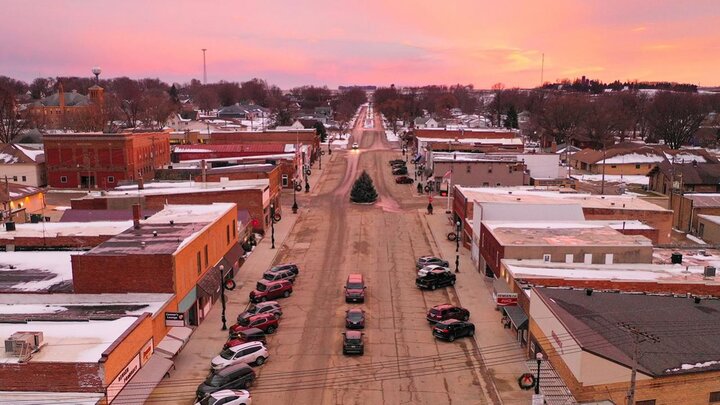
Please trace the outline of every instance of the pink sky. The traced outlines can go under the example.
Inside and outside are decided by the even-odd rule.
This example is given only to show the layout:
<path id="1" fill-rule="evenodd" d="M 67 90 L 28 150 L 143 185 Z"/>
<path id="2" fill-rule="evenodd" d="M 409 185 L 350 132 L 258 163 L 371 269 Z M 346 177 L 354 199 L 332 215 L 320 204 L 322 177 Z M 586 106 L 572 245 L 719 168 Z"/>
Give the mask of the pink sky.
<path id="1" fill-rule="evenodd" d="M 257 76 L 283 88 L 306 84 L 335 86 L 351 84 L 404 85 L 471 83 L 482 89 L 500 81 L 508 87 L 531 87 L 540 84 L 541 55 L 545 53 L 545 80 L 586 76 L 603 80 L 664 80 L 709 85 L 720 85 L 716 72 L 720 62 L 720 2 L 716 0 L 694 0 L 688 3 L 666 0 L 577 0 L 517 1 L 509 0 L 389 1 L 367 0 L 241 1 L 150 1 L 128 0 L 107 2 L 34 0 L 6 2 L 0 32 L 0 74 L 29 81 L 38 76 L 89 75 L 91 66 L 101 65 L 104 76 L 157 77 L 170 82 L 183 82 L 202 77 L 202 48 L 207 48 L 208 82 L 223 80 L 243 81 Z"/>

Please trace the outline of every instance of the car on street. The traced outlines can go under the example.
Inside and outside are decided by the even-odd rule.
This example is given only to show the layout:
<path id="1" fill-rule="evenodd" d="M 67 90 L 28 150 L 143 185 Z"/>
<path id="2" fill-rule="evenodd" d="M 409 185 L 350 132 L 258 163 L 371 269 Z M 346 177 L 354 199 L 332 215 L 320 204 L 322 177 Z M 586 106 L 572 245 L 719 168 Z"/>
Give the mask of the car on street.
<path id="1" fill-rule="evenodd" d="M 352 149 L 356 150 L 356 149 L 360 148 L 359 147 L 358 143 L 353 143 L 352 145 Z"/>
<path id="2" fill-rule="evenodd" d="M 275 314 L 278 319 L 283 315 L 280 305 L 277 301 L 266 301 L 254 304 L 249 304 L 244 311 L 237 316 L 237 322 L 242 323 L 244 319 L 246 319 L 254 315 L 265 313 L 270 313 Z"/>
<path id="3" fill-rule="evenodd" d="M 363 333 L 358 331 L 351 330 L 351 331 L 342 332 L 343 336 L 343 355 L 356 354 L 363 355 L 364 353 Z"/>
<path id="4" fill-rule="evenodd" d="M 267 334 L 271 334 L 279 327 L 279 321 L 275 314 L 271 313 L 263 313 L 254 315 L 248 318 L 245 318 L 229 328 L 231 333 L 235 333 L 244 330 L 255 328 L 259 329 Z"/>
<path id="5" fill-rule="evenodd" d="M 447 340 L 451 342 L 460 337 L 469 336 L 473 336 L 475 331 L 475 327 L 473 323 L 454 319 L 449 319 L 436 323 L 433 327 L 433 336 L 440 339 Z"/>
<path id="6" fill-rule="evenodd" d="M 354 308 L 346 311 L 346 318 L 345 322 L 346 324 L 346 328 L 351 329 L 363 329 L 365 326 L 365 315 L 364 310 L 358 308 Z"/>
<path id="7" fill-rule="evenodd" d="M 449 262 L 442 259 L 438 257 L 432 256 L 423 256 L 417 259 L 416 265 L 416 269 L 420 269 L 423 267 L 430 265 L 437 265 L 445 267 L 449 267 Z"/>
<path id="8" fill-rule="evenodd" d="M 244 343 L 252 342 L 257 341 L 266 344 L 266 334 L 262 330 L 255 328 L 249 328 L 251 329 L 242 330 L 235 333 L 230 333 L 229 337 L 224 346 L 223 349 L 240 345 Z"/>
<path id="9" fill-rule="evenodd" d="M 254 303 L 271 300 L 277 298 L 283 297 L 286 298 L 290 296 L 294 290 L 291 282 L 286 280 L 274 281 L 269 281 L 262 279 L 256 283 L 256 289 L 250 292 L 249 297 L 250 301 Z"/>
<path id="10" fill-rule="evenodd" d="M 268 271 L 264 272 L 262 277 L 266 280 L 271 281 L 287 280 L 294 284 L 296 274 L 290 270 L 282 270 L 280 271 L 272 272 Z"/>
<path id="11" fill-rule="evenodd" d="M 246 389 L 250 387 L 255 378 L 255 373 L 251 367 L 245 363 L 237 363 L 210 373 L 203 383 L 199 385 L 196 391 L 196 396 L 199 401 L 207 395 L 218 391 L 230 389 Z"/>
<path id="12" fill-rule="evenodd" d="M 365 290 L 366 288 L 362 274 L 350 274 L 347 279 L 344 287 L 345 291 L 345 302 L 364 302 L 365 298 Z"/>
<path id="13" fill-rule="evenodd" d="M 416 277 L 416 286 L 421 289 L 426 289 L 435 290 L 436 288 L 454 285 L 456 280 L 456 275 L 452 273 L 442 272 L 430 272 L 425 277 Z"/>
<path id="14" fill-rule="evenodd" d="M 293 263 L 284 263 L 286 264 L 282 264 L 276 265 L 267 270 L 266 272 L 276 272 L 280 271 L 289 270 L 296 274 L 297 275 L 299 275 L 299 269 L 297 265 Z"/>
<path id="15" fill-rule="evenodd" d="M 467 309 L 449 304 L 439 304 L 441 305 L 436 305 L 429 309 L 427 313 L 426 318 L 430 323 L 434 323 L 450 319 L 455 319 L 465 321 L 469 320 L 470 313 Z"/>
<path id="16" fill-rule="evenodd" d="M 269 355 L 268 351 L 262 342 L 250 342 L 231 347 L 223 350 L 219 355 L 212 359 L 211 366 L 213 370 L 219 370 L 232 364 L 241 363 L 261 365 L 264 364 Z"/>
<path id="17" fill-rule="evenodd" d="M 220 390 L 206 396 L 194 405 L 251 405 L 252 403 L 251 394 L 246 390 Z"/>
<path id="18" fill-rule="evenodd" d="M 431 265 L 421 268 L 417 273 L 417 277 L 424 277 L 428 274 L 432 272 L 448 272 L 449 274 L 450 270 L 449 267 L 440 266 L 436 265 Z"/>
<path id="19" fill-rule="evenodd" d="M 400 159 L 392 159 L 394 160 L 390 160 L 389 163 L 391 166 L 397 164 L 403 164 L 405 163 L 404 160 Z"/>
<path id="20" fill-rule="evenodd" d="M 407 175 L 408 171 L 406 167 L 401 167 L 395 168 L 392 170 L 392 174 L 395 175 Z"/>
<path id="21" fill-rule="evenodd" d="M 396 177 L 395 182 L 398 184 L 411 184 L 415 181 L 411 178 L 403 175 L 403 176 Z"/>

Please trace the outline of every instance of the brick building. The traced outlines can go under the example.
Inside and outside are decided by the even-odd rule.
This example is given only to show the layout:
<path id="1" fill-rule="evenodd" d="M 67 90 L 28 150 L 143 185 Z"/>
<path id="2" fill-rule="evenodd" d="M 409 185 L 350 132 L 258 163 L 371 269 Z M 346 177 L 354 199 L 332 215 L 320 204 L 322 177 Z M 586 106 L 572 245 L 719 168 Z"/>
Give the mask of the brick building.
<path id="1" fill-rule="evenodd" d="M 37 248 L 88 249 L 98 245 L 129 228 L 132 227 L 132 221 L 106 221 L 102 222 L 57 222 L 16 224 L 14 231 L 0 230 L 0 249 L 4 247 L 6 251 L 13 250 L 33 250 Z"/>
<path id="2" fill-rule="evenodd" d="M 99 133 L 79 133 L 45 134 L 44 139 L 45 158 L 48 174 L 48 186 L 58 188 L 112 189 L 124 182 L 131 182 L 141 179 L 145 181 L 153 179 L 155 170 L 170 163 L 169 137 L 167 132 L 157 132 L 135 133 L 128 132 L 111 134 Z"/>
<path id="3" fill-rule="evenodd" d="M 720 215 L 720 193 L 693 193 L 683 194 L 673 193 L 670 197 L 670 205 L 673 211 L 673 226 L 682 231 L 694 234 L 699 234 L 699 221 L 700 215 Z"/>
<path id="4" fill-rule="evenodd" d="M 720 301 L 707 299 L 695 300 L 685 297 L 651 295 L 534 287 L 531 294 L 529 329 L 530 334 L 529 353 L 532 358 L 541 351 L 579 402 L 611 401 L 624 404 L 629 389 L 634 357 L 637 359 L 637 381 L 634 398 L 637 404 L 702 404 L 715 403 L 720 396 L 720 363 L 715 355 L 719 325 Z M 642 355 L 634 356 L 635 346 Z"/>
<path id="5" fill-rule="evenodd" d="M 100 129 L 102 125 L 102 110 L 104 106 L 104 89 L 96 84 L 88 88 L 88 95 L 81 94 L 76 91 L 65 92 L 62 83 L 59 83 L 59 91 L 34 103 L 29 106 L 29 111 L 34 121 L 41 124 L 44 128 L 61 129 L 70 127 L 77 128 L 91 128 Z"/>
<path id="6" fill-rule="evenodd" d="M 297 129 L 295 130 L 270 130 L 258 131 L 236 132 L 215 132 L 211 133 L 209 143 L 222 145 L 235 144 L 242 144 L 246 145 L 255 144 L 273 144 L 292 145 L 306 146 L 304 160 L 308 165 L 315 161 L 320 148 L 320 141 L 315 129 Z"/>

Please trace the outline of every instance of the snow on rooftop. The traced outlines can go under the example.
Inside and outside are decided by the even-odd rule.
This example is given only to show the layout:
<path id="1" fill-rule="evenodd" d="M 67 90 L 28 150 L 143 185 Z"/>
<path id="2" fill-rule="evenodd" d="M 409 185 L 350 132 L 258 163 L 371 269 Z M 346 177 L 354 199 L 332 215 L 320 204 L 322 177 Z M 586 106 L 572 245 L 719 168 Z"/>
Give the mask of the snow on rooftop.
<path id="1" fill-rule="evenodd" d="M 720 364 L 720 360 L 710 360 L 712 361 L 701 362 L 703 363 L 687 364 L 683 364 L 679 367 L 665 370 L 666 373 L 673 372 L 675 372 L 683 370 L 689 370 L 697 368 L 704 368 L 712 366 L 718 364 Z"/>
<path id="2" fill-rule="evenodd" d="M 94 363 L 99 361 L 103 352 L 131 326 L 138 319 L 135 317 L 123 317 L 115 320 L 103 321 L 60 322 L 32 321 L 24 323 L 0 323 L 0 338 L 4 340 L 10 337 L 14 333 L 20 331 L 36 331 L 43 332 L 43 338 L 45 345 L 33 355 L 29 362 L 71 362 Z M 2 353 L 0 355 L 0 363 L 17 363 L 19 358 Z"/>
<path id="3" fill-rule="evenodd" d="M 607 173 L 604 177 L 604 182 L 611 183 L 624 183 L 628 184 L 649 185 L 649 177 L 642 175 L 607 175 Z M 572 177 L 581 181 L 587 182 L 588 181 L 597 182 L 601 182 L 603 179 L 603 174 L 573 174 Z"/>
<path id="4" fill-rule="evenodd" d="M 658 163 L 663 161 L 665 157 L 660 155 L 652 154 L 626 153 L 628 154 L 622 154 L 602 160 L 598 161 L 598 163 L 612 164 L 653 163 Z"/>
<path id="5" fill-rule="evenodd" d="M 147 312 L 153 314 L 158 313 L 173 296 L 173 294 L 135 293 L 85 294 L 47 294 L 43 293 L 35 294 L 22 293 L 18 294 L 6 293 L 0 295 L 0 315 L 19 314 L 58 314 L 64 312 L 73 307 L 86 307 L 91 308 L 99 306 L 137 306 L 142 308 L 125 311 L 125 315 L 140 315 Z"/>
<path id="6" fill-rule="evenodd" d="M 97 221 L 93 222 L 49 222 L 16 224 L 16 231 L 10 231 L 0 232 L 0 239 L 11 239 L 17 237 L 30 237 L 34 238 L 43 237 L 74 236 L 88 236 L 111 235 L 119 234 L 133 225 L 133 221 Z"/>
<path id="7" fill-rule="evenodd" d="M 248 180 L 234 180 L 218 182 L 202 182 L 188 181 L 166 182 L 156 182 L 144 184 L 144 190 L 138 190 L 137 185 L 131 185 L 118 187 L 114 190 L 106 191 L 104 195 L 111 196 L 134 195 L 152 195 L 172 193 L 175 194 L 185 193 L 210 192 L 223 190 L 234 190 L 263 188 L 269 185 L 269 179 L 252 179 Z M 100 196 L 97 192 L 94 196 Z"/>
<path id="8" fill-rule="evenodd" d="M 28 405 L 49 404 L 47 403 L 58 404 L 89 405 L 95 405 L 101 401 L 105 395 L 104 393 L 82 392 L 51 392 L 13 391 L 0 391 L 0 403 L 12 403 Z"/>
<path id="9" fill-rule="evenodd" d="M 234 203 L 214 203 L 203 205 L 165 205 L 163 209 L 155 214 L 140 222 L 146 224 L 161 223 L 165 224 L 172 220 L 174 222 L 179 224 L 186 223 L 209 223 L 214 221 L 229 211 L 235 209 L 237 205 Z"/>
<path id="10" fill-rule="evenodd" d="M 694 161 L 698 163 L 706 163 L 707 161 L 703 155 L 698 154 L 694 154 L 688 151 L 681 151 L 673 155 L 665 153 L 665 157 L 672 162 L 677 163 L 691 163 Z"/>
<path id="11" fill-rule="evenodd" d="M 28 145 L 15 144 L 16 149 L 17 148 L 34 161 L 37 162 L 39 158 L 44 156 L 44 152 L 43 145 L 38 144 L 39 147 L 32 147 Z M 41 161 L 44 159 L 40 159 Z"/>
<path id="12" fill-rule="evenodd" d="M 65 282 L 72 282 L 72 271 L 71 256 L 85 253 L 77 251 L 17 251 L 15 252 L 0 252 L 0 289 L 6 289 L 16 291 L 46 291 L 55 285 Z"/>
<path id="13" fill-rule="evenodd" d="M 523 142 L 522 138 L 465 138 L 454 140 L 455 139 L 441 138 L 417 137 L 417 141 L 420 143 L 427 143 L 434 142 L 441 143 L 464 144 L 492 144 L 515 145 L 522 145 Z"/>

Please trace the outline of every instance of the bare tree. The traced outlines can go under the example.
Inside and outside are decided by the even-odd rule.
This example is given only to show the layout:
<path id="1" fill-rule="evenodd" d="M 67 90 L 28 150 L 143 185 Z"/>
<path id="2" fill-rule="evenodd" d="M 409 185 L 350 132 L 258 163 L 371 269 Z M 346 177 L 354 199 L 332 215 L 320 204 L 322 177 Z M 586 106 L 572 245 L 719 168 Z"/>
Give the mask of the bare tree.
<path id="1" fill-rule="evenodd" d="M 175 108 L 167 92 L 159 89 L 153 89 L 145 92 L 142 99 L 140 116 L 145 128 L 153 130 L 158 130 L 162 129 Z"/>
<path id="2" fill-rule="evenodd" d="M 648 109 L 648 122 L 652 137 L 664 140 L 667 145 L 674 149 L 678 149 L 689 142 L 705 118 L 706 112 L 700 96 L 688 93 L 662 92 L 655 95 Z"/>
<path id="3" fill-rule="evenodd" d="M 16 94 L 14 90 L 8 86 L 4 85 L 0 82 L 0 143 L 9 143 L 22 131 L 28 126 L 27 111 L 24 113 L 19 112 L 19 107 L 16 101 Z"/>
<path id="4" fill-rule="evenodd" d="M 537 127 L 542 131 L 544 135 L 553 137 L 557 143 L 563 142 L 570 143 L 570 139 L 577 133 L 587 109 L 585 105 L 588 102 L 586 96 L 577 94 L 550 94 L 542 103 L 542 109 L 534 113 L 531 117 Z"/>

